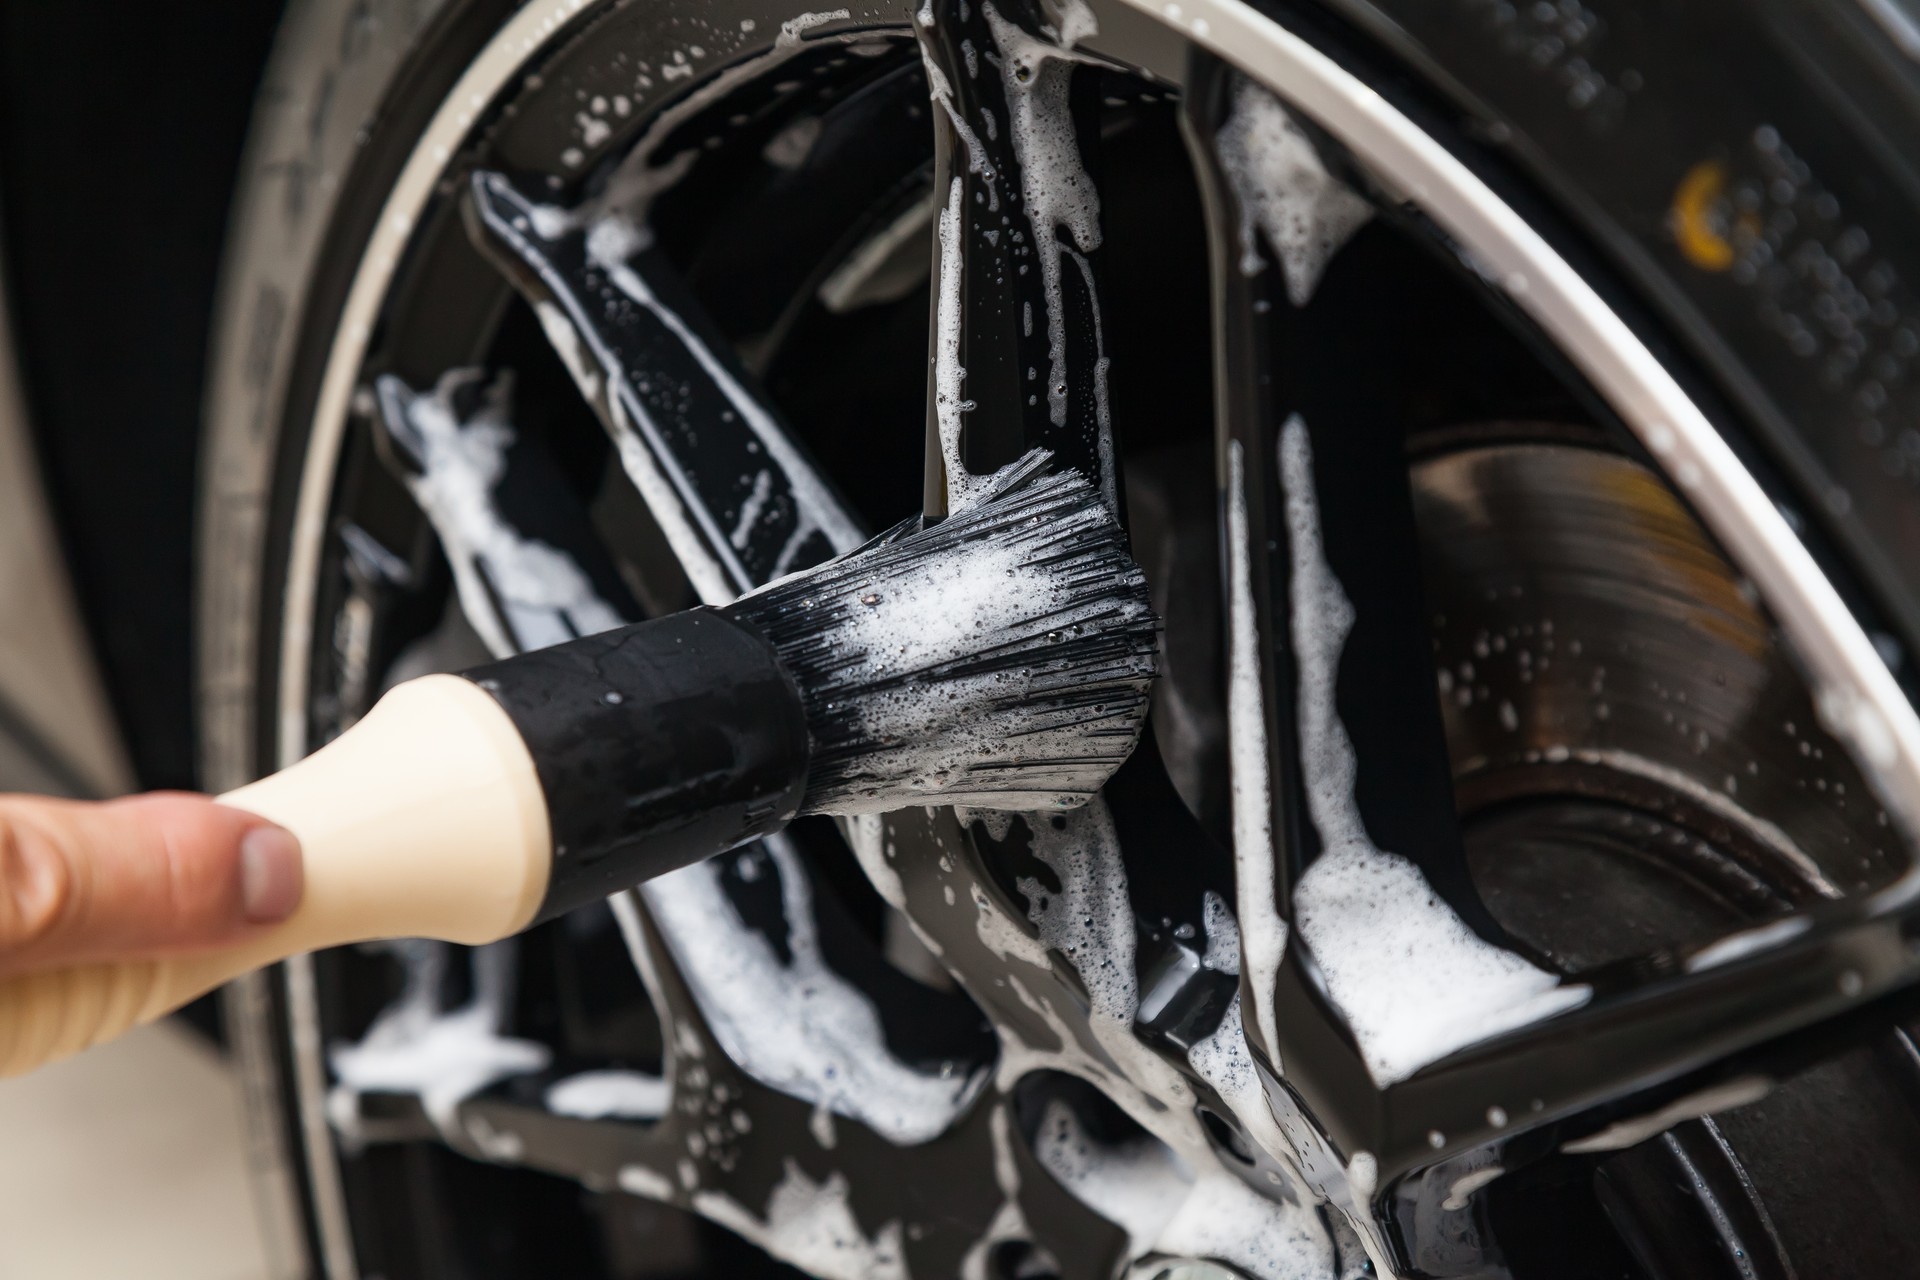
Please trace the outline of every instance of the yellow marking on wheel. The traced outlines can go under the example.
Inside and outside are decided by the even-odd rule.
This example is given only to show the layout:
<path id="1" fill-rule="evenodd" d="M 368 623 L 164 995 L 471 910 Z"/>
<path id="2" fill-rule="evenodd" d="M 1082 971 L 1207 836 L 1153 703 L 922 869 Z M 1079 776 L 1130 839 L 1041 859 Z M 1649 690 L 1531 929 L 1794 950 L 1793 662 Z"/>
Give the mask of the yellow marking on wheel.
<path id="1" fill-rule="evenodd" d="M 1724 215 L 1717 218 L 1715 206 L 1724 190 L 1727 176 L 1724 166 L 1716 161 L 1703 161 L 1690 169 L 1678 185 L 1670 210 L 1670 223 L 1677 246 L 1690 263 L 1705 270 L 1718 272 L 1730 269 L 1736 258 L 1735 247 L 1718 229 L 1724 225 Z"/>

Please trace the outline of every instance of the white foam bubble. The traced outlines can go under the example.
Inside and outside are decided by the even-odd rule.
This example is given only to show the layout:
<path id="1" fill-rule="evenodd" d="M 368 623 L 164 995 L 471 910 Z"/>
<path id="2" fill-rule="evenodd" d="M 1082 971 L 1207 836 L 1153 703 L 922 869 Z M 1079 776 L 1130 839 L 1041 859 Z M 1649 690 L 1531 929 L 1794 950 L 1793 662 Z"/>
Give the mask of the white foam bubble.
<path id="1" fill-rule="evenodd" d="M 404 415 L 421 470 L 406 477 L 407 487 L 440 536 L 464 612 L 492 655 L 502 657 L 619 625 L 621 620 L 569 555 L 545 543 L 521 535 L 500 516 L 492 494 L 506 470 L 506 455 L 516 436 L 509 420 L 510 381 L 496 378 L 472 413 L 464 417 L 455 410 L 454 397 L 479 378 L 477 370 L 445 374 L 430 394 L 405 391 L 390 382 L 385 388 L 390 403 Z"/>
<path id="2" fill-rule="evenodd" d="M 940 279 L 936 307 L 935 364 L 935 414 L 947 481 L 948 510 L 956 513 L 970 508 L 988 485 L 988 477 L 976 476 L 967 469 L 961 457 L 962 415 L 974 407 L 964 396 L 965 369 L 960 362 L 962 329 L 963 225 L 963 182 L 957 177 L 951 181 L 948 201 L 939 215 L 937 230 L 939 249 Z"/>
<path id="3" fill-rule="evenodd" d="M 1074 63 L 1085 60 L 1065 47 L 1038 38 L 1001 16 L 990 1 L 981 5 L 998 51 L 1010 115 L 1010 136 L 1020 168 L 1023 208 L 1031 229 L 1046 305 L 1050 368 L 1047 387 L 1050 420 L 1056 427 L 1066 423 L 1068 384 L 1060 236 L 1063 231 L 1082 254 L 1091 252 L 1101 244 L 1099 195 L 1082 161 L 1068 98 Z"/>
<path id="4" fill-rule="evenodd" d="M 661 1077 L 627 1070 L 600 1070 L 582 1073 L 557 1081 L 546 1090 L 545 1101 L 547 1109 L 555 1114 L 586 1119 L 612 1118 L 642 1120 L 657 1119 L 665 1114 L 670 1100 L 670 1085 Z"/>
<path id="5" fill-rule="evenodd" d="M 773 1256 L 824 1280 L 908 1280 L 900 1222 L 892 1219 L 870 1235 L 860 1225 L 852 1210 L 846 1176 L 836 1171 L 820 1182 L 813 1179 L 793 1160 L 786 1161 L 782 1180 L 774 1187 L 762 1214 L 755 1215 L 725 1193 L 696 1191 L 690 1199 L 698 1212 L 754 1243 Z"/>
<path id="6" fill-rule="evenodd" d="M 1045 1107 L 1034 1143 L 1034 1153 L 1042 1167 L 1086 1205 L 1128 1232 L 1133 1257 L 1150 1251 L 1180 1203 L 1179 1196 L 1169 1197 L 1169 1189 L 1185 1190 L 1194 1177 L 1164 1144 L 1144 1135 L 1118 1143 L 1099 1144 L 1087 1135 L 1074 1112 L 1062 1101 L 1053 1098 Z"/>
<path id="7" fill-rule="evenodd" d="M 1210 889 L 1203 894 L 1203 924 L 1206 946 L 1201 962 L 1206 968 L 1219 972 L 1237 976 L 1240 970 L 1240 935 L 1235 917 L 1223 898 Z"/>
<path id="8" fill-rule="evenodd" d="M 457 1104 L 499 1080 L 544 1070 L 552 1058 L 547 1046 L 502 1035 L 512 994 L 514 942 L 510 940 L 466 953 L 472 966 L 473 996 L 467 1004 L 448 1012 L 440 1009 L 440 991 L 450 950 L 446 944 L 419 939 L 382 944 L 400 959 L 405 973 L 402 996 L 382 1011 L 359 1042 L 331 1045 L 327 1057 L 336 1081 L 328 1096 L 327 1110 L 334 1127 L 350 1146 L 362 1140 L 359 1098 L 368 1092 L 417 1096 L 426 1115 L 445 1136 L 457 1137 Z"/>
<path id="9" fill-rule="evenodd" d="M 1299 307 L 1307 304 L 1332 257 L 1370 217 L 1373 207 L 1328 172 L 1313 143 L 1271 92 L 1243 77 L 1235 86 L 1232 113 L 1217 135 L 1217 152 L 1241 210 L 1242 273 L 1255 276 L 1265 266 L 1253 239 L 1257 227 L 1280 262 L 1290 302 Z"/>

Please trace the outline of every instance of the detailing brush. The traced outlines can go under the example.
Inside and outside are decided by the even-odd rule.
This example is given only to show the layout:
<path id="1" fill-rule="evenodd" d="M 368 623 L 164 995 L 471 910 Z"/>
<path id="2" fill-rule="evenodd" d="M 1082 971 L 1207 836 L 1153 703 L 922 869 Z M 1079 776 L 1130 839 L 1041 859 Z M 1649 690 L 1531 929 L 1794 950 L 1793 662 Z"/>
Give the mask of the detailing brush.
<path id="1" fill-rule="evenodd" d="M 476 946 L 774 831 L 802 813 L 856 814 L 930 803 L 1028 811 L 1082 804 L 1124 760 L 1139 737 L 1155 666 L 1157 624 L 1121 531 L 1093 489 L 1077 475 L 1045 475 L 1046 455 L 1038 451 L 998 474 L 975 505 L 927 529 L 912 521 L 838 560 L 782 580 L 720 609 L 698 609 L 584 638 L 454 675 L 431 675 L 396 685 L 351 730 L 303 761 L 220 799 L 285 825 L 303 844 L 306 896 L 291 919 L 236 948 L 144 961 L 33 972 L 0 983 L 0 1075 L 16 1074 L 152 1019 L 250 969 L 305 951 L 378 938 L 427 937 Z"/>

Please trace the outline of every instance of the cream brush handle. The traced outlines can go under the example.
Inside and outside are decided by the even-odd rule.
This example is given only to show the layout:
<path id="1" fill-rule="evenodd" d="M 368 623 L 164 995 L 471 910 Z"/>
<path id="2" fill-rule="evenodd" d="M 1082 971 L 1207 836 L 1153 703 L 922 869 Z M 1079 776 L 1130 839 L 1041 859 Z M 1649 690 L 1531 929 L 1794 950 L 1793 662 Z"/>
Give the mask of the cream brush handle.
<path id="1" fill-rule="evenodd" d="M 475 946 L 504 937 L 529 925 L 545 896 L 551 865 L 548 811 L 534 763 L 513 722 L 489 693 L 460 677 L 433 675 L 396 685 L 350 732 L 288 769 L 219 797 L 220 803 L 266 817 L 292 831 L 302 846 L 305 886 L 302 902 L 290 918 L 230 948 L 131 962 L 74 966 L 0 978 L 0 1077 L 16 1075 L 90 1047 L 167 1013 L 250 970 L 301 953 L 375 938 L 428 937 Z"/>

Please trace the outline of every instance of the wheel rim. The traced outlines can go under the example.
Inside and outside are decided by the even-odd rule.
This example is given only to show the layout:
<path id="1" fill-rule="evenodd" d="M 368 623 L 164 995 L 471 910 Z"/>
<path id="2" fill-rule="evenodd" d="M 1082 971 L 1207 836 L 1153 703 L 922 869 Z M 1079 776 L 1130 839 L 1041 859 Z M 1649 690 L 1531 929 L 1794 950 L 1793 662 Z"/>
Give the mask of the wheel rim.
<path id="1" fill-rule="evenodd" d="M 1675 475 L 1723 542 L 1741 554 L 1741 562 L 1797 643 L 1797 652 L 1813 666 L 1840 710 L 1828 709 L 1835 722 L 1885 746 L 1866 753 L 1866 771 L 1882 784 L 1913 775 L 1912 720 L 1867 642 L 1769 502 L 1663 370 L 1546 244 L 1468 173 L 1449 171 L 1450 156 L 1420 135 L 1400 116 L 1294 36 L 1238 9 L 1218 5 L 1187 15 L 1177 40 L 1128 44 L 1138 62 L 1167 69 L 1175 51 L 1190 42 L 1222 52 L 1232 43 L 1246 69 L 1285 84 L 1293 101 L 1363 160 L 1410 186 L 1418 201 L 1466 245 L 1482 268 L 1506 283 L 1512 299 L 1564 345 L 1577 338 L 1587 345 L 1572 348 L 1592 355 L 1584 371 L 1653 454 Z M 548 12 L 525 11 L 515 17 L 474 65 L 420 143 L 399 182 L 354 285 L 321 392 L 294 529 L 294 552 L 286 623 L 283 628 L 282 691 L 279 723 L 283 757 L 303 755 L 309 747 L 312 694 L 306 679 L 314 646 L 323 542 L 337 521 L 328 515 L 338 481 L 335 463 L 362 379 L 364 346 L 375 330 L 374 317 L 390 302 L 388 285 L 432 198 L 435 182 L 499 90 L 518 81 L 543 43 L 557 40 L 581 5 L 572 3 Z M 967 1109 L 967 1099 L 955 1096 L 953 1117 L 973 1116 L 946 1134 L 949 1145 L 971 1143 L 975 1154 L 961 1165 L 976 1168 L 982 1202 L 965 1234 L 982 1248 L 965 1250 L 967 1264 L 985 1267 L 989 1257 L 1000 1257 L 1003 1269 L 1017 1264 L 1010 1256 L 1020 1248 L 1044 1249 L 1066 1274 L 1101 1274 L 1105 1258 L 1141 1252 L 1147 1245 L 1099 1239 L 1099 1213 L 1080 1227 L 1062 1231 L 1051 1248 L 1039 1239 L 995 1238 L 994 1223 L 1015 1200 L 993 1157 L 1004 1151 L 1013 1158 L 1007 1130 L 1018 1107 Z M 1223 1098 L 1210 1123 L 1199 1126 L 1200 1145 L 1181 1153 L 1213 1152 L 1236 1186 L 1242 1174 L 1235 1153 L 1255 1156 L 1255 1186 L 1268 1174 L 1274 1183 L 1299 1177 L 1291 1163 L 1320 1154 L 1345 1164 L 1337 1152 L 1283 1135 L 1270 1115 L 1262 1127 Z M 527 1132 L 530 1118 L 523 1110 L 492 1108 L 485 1098 L 462 1108 L 467 1147 L 479 1154 L 542 1165 L 538 1135 Z M 848 1274 L 883 1273 L 892 1263 L 884 1245 L 866 1229 L 859 1231 L 866 1253 L 807 1254 L 770 1227 L 771 1209 L 763 1216 L 750 1211 L 728 1224 L 826 1275 L 849 1266 L 865 1268 Z M 647 929 L 632 902 L 619 907 L 621 923 L 637 959 L 655 966 L 650 982 L 655 1002 L 689 1011 L 705 1005 L 711 1017 L 712 993 L 704 1003 L 683 983 L 672 993 L 675 952 Z M 937 847 L 950 839 L 956 846 L 969 843 L 952 821 L 929 818 L 924 828 L 909 833 L 919 819 L 902 818 L 864 848 L 866 868 L 887 892 L 886 842 Z M 309 1007 L 307 1039 L 295 1047 L 309 1087 L 305 1105 L 310 1120 L 321 1112 L 319 1093 L 327 1069 L 320 1057 L 310 969 L 299 961 L 288 968 L 294 1005 Z M 989 911 L 1022 936 L 1023 898 L 1018 880 L 993 876 L 993 829 L 982 825 L 971 843 L 990 852 L 977 863 L 980 881 L 974 888 Z M 1144 1097 L 1136 1082 L 1118 1080 L 1109 1067 L 1115 1054 L 1127 1059 L 1135 1050 L 1102 1040 L 1100 1028 L 1088 1023 L 1089 1044 L 1110 1061 L 1106 1066 L 1091 1057 L 1070 1064 L 1081 1075 L 1103 1076 L 1109 1089 L 1130 1088 Z M 1359 1257 L 1345 1222 L 1310 1214 L 1298 1230 L 1309 1235 L 1318 1232 L 1323 1254 Z M 594 1174 L 568 1162 L 565 1172 L 642 1194 L 663 1193 L 643 1172 L 621 1177 L 624 1169 L 648 1167 L 639 1162 L 603 1168 Z M 893 882 L 914 918 L 916 894 L 929 895 L 922 913 L 930 919 L 942 906 L 931 898 L 948 887 L 934 878 L 900 886 L 897 871 Z M 1366 1232 L 1381 1232 L 1381 1223 L 1362 1206 L 1367 1197 L 1335 1191 L 1332 1196 Z M 1188 1015 L 1205 1019 L 1209 996 L 1188 983 L 1175 985 Z M 1155 1076 L 1161 1090 L 1180 1100 L 1179 1089 L 1192 1087 L 1142 1059 L 1138 1070 Z M 1120 31 L 1116 45 L 1134 37 L 1125 24 L 1124 9 L 1101 9 L 1100 22 Z M 323 1144 L 315 1144 L 315 1185 L 332 1178 Z M 1037 1130 L 1058 1098 L 1048 1096 L 1035 1104 L 1041 1116 L 1020 1122 Z M 1022 1011 L 1000 1008 L 976 993 L 1005 1031 L 1009 1012 L 1017 1019 Z M 1108 902 L 1104 911 L 1110 921 L 1129 917 L 1123 889 L 1119 903 Z M 1893 709 L 1878 725 L 1847 707 Z M 1377 1257 L 1384 1262 L 1394 1246 L 1380 1233 L 1371 1241 Z M 843 28 L 797 28 L 793 36 L 831 34 Z M 1069 368 L 1090 365 L 1089 353 L 1077 353 L 1067 359 Z M 329 1251 L 351 1257 L 351 1245 L 336 1237 Z M 1095 451 L 1089 463 L 1111 478 L 1113 471 Z M 708 1204 L 705 1211 L 724 1222 L 733 1211 Z M 897 1129 L 892 1136 L 912 1141 L 931 1135 Z M 1307 1180 L 1313 1191 L 1330 1194 L 1325 1178 Z M 819 1136 L 810 1114 L 794 1124 Z M 779 877 L 782 885 L 797 885 L 804 879 L 796 873 Z M 827 1183 L 815 1180 L 802 1189 L 816 1196 Z M 1083 1198 L 1099 1204 L 1099 1192 L 1082 1186 Z M 1246 1076 L 1258 1089 L 1258 1073 L 1249 1059 Z M 1063 1004 L 1074 995 L 1071 984 L 1056 993 Z M 1141 946 L 1166 944 L 1149 931 Z M 669 1052 L 664 1066 L 670 1074 L 680 1071 Z M 1134 943 L 1106 942 L 1132 955 Z M 682 1198 L 688 1190 L 669 1187 L 664 1194 Z M 670 1178 L 678 1171 L 654 1169 L 655 1177 Z M 1256 1211 L 1273 1215 L 1272 1202 L 1264 1202 Z M 1420 153 L 1412 158 L 1394 150 L 1395 145 Z M 510 1133 L 522 1146 L 517 1152 L 504 1136 Z M 721 1047 L 710 1039 L 702 1053 Z M 1003 945 L 1018 949 L 1023 943 L 1003 940 Z M 1071 399 L 1089 395 L 1076 387 Z M 732 873 L 736 881 L 744 876 L 737 865 Z M 1183 1104 L 1194 1105 L 1190 1091 Z"/>

